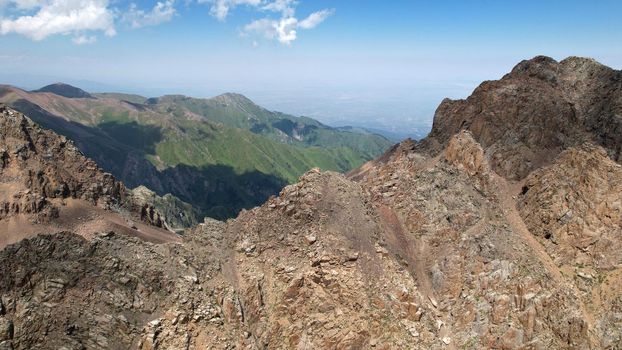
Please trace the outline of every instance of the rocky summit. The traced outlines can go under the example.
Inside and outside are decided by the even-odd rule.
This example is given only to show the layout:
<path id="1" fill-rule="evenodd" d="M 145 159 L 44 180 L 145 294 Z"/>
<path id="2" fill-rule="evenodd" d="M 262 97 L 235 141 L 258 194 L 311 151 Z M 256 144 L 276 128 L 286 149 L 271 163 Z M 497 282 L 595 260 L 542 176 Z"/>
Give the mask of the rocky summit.
<path id="1" fill-rule="evenodd" d="M 613 160 L 619 161 L 621 156 L 622 132 L 622 72 L 611 69 L 591 59 L 571 57 L 559 62 L 547 57 L 540 56 L 520 63 L 508 74 L 500 80 L 484 82 L 465 100 L 452 101 L 446 98 L 436 111 L 432 132 L 424 143 L 425 147 L 435 153 L 440 151 L 457 131 L 467 128 L 488 152 L 494 171 L 511 180 L 520 180 L 534 170 L 551 163 L 563 150 L 589 142 L 602 146 Z"/>
<path id="2" fill-rule="evenodd" d="M 3 108 L 1 181 L 3 239 L 9 244 L 0 253 L 0 349 L 529 349 L 620 349 L 622 345 L 622 205 L 621 128 L 622 74 L 589 59 L 569 58 L 559 63 L 543 56 L 522 62 L 499 81 L 482 83 L 467 100 L 445 101 L 438 107 L 431 136 L 419 142 L 407 140 L 346 175 L 313 169 L 259 207 L 242 211 L 238 217 L 224 222 L 209 219 L 180 235 L 154 236 L 158 220 L 131 205 L 123 206 L 124 186 L 77 153 L 70 142 L 39 128 L 19 113 Z M 67 225 L 78 207 L 119 226 L 88 224 L 89 220 Z"/>

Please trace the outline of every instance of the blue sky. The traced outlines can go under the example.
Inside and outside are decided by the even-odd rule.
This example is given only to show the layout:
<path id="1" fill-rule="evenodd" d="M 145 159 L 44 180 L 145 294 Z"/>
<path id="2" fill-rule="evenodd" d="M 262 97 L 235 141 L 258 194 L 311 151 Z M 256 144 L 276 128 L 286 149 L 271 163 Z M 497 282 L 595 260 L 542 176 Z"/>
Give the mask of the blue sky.
<path id="1" fill-rule="evenodd" d="M 241 92 L 270 108 L 297 114 L 307 114 L 332 123 L 392 124 L 400 126 L 429 125 L 435 107 L 443 97 L 466 97 L 482 80 L 499 78 L 521 60 L 542 54 L 562 59 L 570 55 L 589 56 L 617 69 L 622 68 L 622 1 L 518 1 L 462 0 L 458 1 L 266 0 L 174 0 L 129 2 L 118 0 L 0 0 L 0 80 L 29 88 L 56 80 L 81 83 L 90 90 L 119 90 L 154 95 L 165 93 L 181 93 L 203 97 L 227 91 Z"/>

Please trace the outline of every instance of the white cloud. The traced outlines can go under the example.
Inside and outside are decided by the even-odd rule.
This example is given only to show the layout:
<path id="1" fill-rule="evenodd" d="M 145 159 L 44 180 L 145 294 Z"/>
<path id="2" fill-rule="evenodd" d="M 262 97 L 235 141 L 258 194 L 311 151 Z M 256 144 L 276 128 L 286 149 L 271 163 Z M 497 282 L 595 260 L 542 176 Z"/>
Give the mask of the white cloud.
<path id="1" fill-rule="evenodd" d="M 157 25 L 171 20 L 177 13 L 174 0 L 159 0 L 152 9 L 142 10 L 133 2 L 125 13 L 110 7 L 109 1 L 115 2 L 120 0 L 0 0 L 0 35 L 15 33 L 39 41 L 53 35 L 71 35 L 75 44 L 86 44 L 95 42 L 97 38 L 95 34 L 102 33 L 108 36 L 116 36 L 115 21 L 121 21 L 127 23 L 133 28 Z M 299 30 L 315 28 L 335 11 L 326 9 L 312 13 L 301 21 L 295 14 L 299 0 L 186 0 L 210 5 L 210 15 L 221 21 L 225 20 L 233 9 L 240 6 L 246 6 L 263 14 L 263 18 L 258 19 L 243 26 L 242 35 L 253 36 L 277 41 L 283 44 L 290 44 L 297 39 Z"/>
<path id="2" fill-rule="evenodd" d="M 80 45 L 92 44 L 96 42 L 98 37 L 94 36 L 81 35 L 74 37 L 72 40 L 75 44 Z"/>
<path id="3" fill-rule="evenodd" d="M 279 0 L 267 5 L 273 5 L 272 9 L 275 11 L 281 11 L 282 17 L 278 20 L 267 18 L 256 20 L 243 27 L 242 36 L 258 35 L 270 40 L 276 40 L 283 44 L 289 45 L 297 39 L 298 29 L 313 29 L 334 13 L 334 9 L 326 9 L 319 11 L 313 13 L 306 18 L 300 21 L 294 16 L 294 11 L 291 7 L 295 2 L 288 0 Z"/>
<path id="4" fill-rule="evenodd" d="M 295 12 L 295 6 L 297 5 L 297 1 L 293 0 L 275 0 L 262 6 L 262 10 L 270 11 L 274 12 L 278 12 L 282 14 L 282 17 L 293 17 Z"/>
<path id="5" fill-rule="evenodd" d="M 247 24 L 244 28 L 243 33 L 248 34 L 256 34 L 271 40 L 275 39 L 284 44 L 289 44 L 297 39 L 297 32 L 296 30 L 298 22 L 296 18 L 292 17 L 282 18 L 279 20 L 274 20 L 266 18 L 257 20 Z"/>
<path id="6" fill-rule="evenodd" d="M 218 20 L 223 21 L 227 18 L 231 10 L 239 6 L 248 6 L 257 10 L 281 13 L 282 17 L 294 17 L 295 7 L 299 1 L 295 0 L 197 0 L 198 3 L 205 4 L 211 4 L 210 9 L 210 14 L 218 19 Z M 30 0 L 22 0 L 26 2 Z"/>
<path id="7" fill-rule="evenodd" d="M 151 11 L 147 12 L 143 10 L 138 9 L 135 4 L 131 4 L 128 12 L 123 15 L 123 20 L 128 23 L 134 28 L 138 28 L 157 25 L 171 20 L 176 13 L 174 5 L 175 0 L 167 0 L 164 2 L 158 2 Z"/>
<path id="8" fill-rule="evenodd" d="M 0 18 L 0 34 L 18 33 L 34 40 L 42 40 L 52 35 L 59 34 L 76 34 L 86 31 L 101 31 L 108 36 L 114 36 L 116 32 L 114 24 L 114 14 L 108 7 L 108 0 L 54 0 L 42 1 L 20 0 L 11 0 L 10 2 L 20 9 L 35 10 L 32 15 L 22 15 L 15 18 Z"/>
<path id="9" fill-rule="evenodd" d="M 199 3 L 211 3 L 210 11 L 210 15 L 215 16 L 219 21 L 224 21 L 228 15 L 231 9 L 241 5 L 246 5 L 256 7 L 260 6 L 265 0 L 198 0 Z"/>
<path id="10" fill-rule="evenodd" d="M 321 23 L 334 13 L 334 9 L 323 9 L 325 10 L 318 11 L 313 13 L 303 20 L 299 22 L 298 26 L 303 29 L 312 29 Z"/>
<path id="11" fill-rule="evenodd" d="M 301 21 L 296 17 L 295 13 L 299 0 L 196 0 L 200 3 L 211 4 L 210 9 L 210 14 L 219 20 L 224 21 L 235 7 L 243 5 L 248 6 L 262 12 L 271 12 L 280 14 L 280 18 L 276 19 L 269 17 L 260 18 L 249 23 L 242 28 L 242 36 L 260 36 L 270 40 L 276 40 L 283 44 L 289 45 L 297 39 L 298 29 L 313 29 L 335 12 L 331 9 L 326 9 L 319 11 L 313 13 Z M 256 41 L 253 41 L 253 47 L 256 47 Z"/>

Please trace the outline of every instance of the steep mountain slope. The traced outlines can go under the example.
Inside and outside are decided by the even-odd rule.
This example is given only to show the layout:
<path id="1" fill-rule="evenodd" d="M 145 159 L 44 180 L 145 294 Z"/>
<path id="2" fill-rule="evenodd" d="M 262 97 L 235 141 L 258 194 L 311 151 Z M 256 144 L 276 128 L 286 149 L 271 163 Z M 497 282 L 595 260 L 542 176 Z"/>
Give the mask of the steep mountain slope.
<path id="1" fill-rule="evenodd" d="M 387 140 L 375 134 L 354 129 L 331 128 L 313 119 L 304 117 L 296 117 L 282 113 L 269 111 L 255 104 L 243 95 L 231 93 L 227 93 L 210 99 L 198 99 L 176 95 L 170 95 L 155 99 L 149 99 L 147 103 L 162 111 L 181 115 L 190 112 L 200 116 L 208 120 L 226 125 L 251 131 L 254 133 L 264 135 L 278 141 L 309 146 L 316 146 L 334 148 L 347 147 L 366 157 L 373 158 L 383 152 L 390 144 Z"/>
<path id="2" fill-rule="evenodd" d="M 492 159 L 493 168 L 502 175 L 515 180 L 524 178 L 529 172 L 551 162 L 563 149 L 590 141 L 603 146 L 614 160 L 620 160 L 622 137 L 622 72 L 611 69 L 591 59 L 571 57 L 559 62 L 547 57 L 537 57 L 531 60 L 521 62 L 511 72 L 498 81 L 491 81 L 481 84 L 468 99 L 454 101 L 447 99 L 440 105 L 435 115 L 433 128 L 424 145 L 434 153 L 439 151 L 458 130 L 465 129 L 470 130 L 478 142 L 484 146 Z"/>
<path id="3" fill-rule="evenodd" d="M 70 141 L 47 130 L 42 129 L 20 113 L 4 106 L 0 106 L 0 200 L 0 247 L 16 242 L 28 236 L 44 232 L 71 230 L 88 236 L 97 231 L 114 230 L 158 241 L 176 240 L 176 237 L 169 232 L 144 225 L 140 221 L 159 227 L 166 227 L 165 217 L 147 203 L 134 201 L 125 187 L 110 174 L 102 172 L 93 161 L 84 157 Z"/>
<path id="4" fill-rule="evenodd" d="M 533 109 L 540 117 L 516 122 L 515 104 L 503 102 L 504 85 L 548 75 L 550 66 L 563 64 L 539 57 L 516 67 L 536 65 L 544 70 L 516 70 L 513 80 L 485 83 L 453 113 L 442 104 L 435 120 L 435 133 L 423 142 L 403 141 L 379 158 L 346 175 L 313 169 L 262 205 L 224 223 L 208 219 L 175 243 L 154 244 L 126 235 L 108 234 L 84 238 L 70 233 L 37 236 L 8 247 L 0 253 L 0 346 L 16 348 L 118 348 L 165 349 L 235 348 L 246 349 L 405 349 L 618 349 L 622 343 L 622 270 L 619 251 L 622 232 L 622 173 L 612 151 L 620 148 L 614 136 L 603 142 L 598 128 L 563 129 L 549 120 L 560 117 L 556 108 Z M 619 97 L 615 89 L 596 100 L 603 107 L 589 118 L 616 119 L 608 114 Z M 537 97 L 536 91 L 519 90 L 510 102 Z M 480 106 L 473 123 L 462 123 L 462 114 Z M 542 95 L 559 91 L 533 81 L 532 86 Z M 538 136 L 540 132 L 557 140 L 552 148 L 538 149 L 550 141 Z M 477 93 L 494 84 L 498 92 L 479 98 Z M 478 118 L 496 118 L 491 131 Z M 589 74 L 578 77 L 577 87 L 591 79 Z M 442 119 L 455 132 L 445 136 Z M 509 147 L 517 140 L 523 140 L 519 148 Z M 522 164 L 532 158 L 543 163 Z M 494 115 L 479 103 L 491 105 Z M 494 142 L 486 136 L 496 134 Z"/>
<path id="5" fill-rule="evenodd" d="M 379 136 L 337 131 L 310 119 L 296 118 L 268 111 L 237 95 L 224 95 L 213 99 L 203 100 L 177 96 L 141 100 L 139 96 L 116 94 L 100 94 L 92 98 L 66 98 L 53 93 L 30 93 L 11 87 L 4 87 L 0 93 L 0 100 L 27 114 L 37 122 L 72 139 L 83 152 L 132 188 L 143 184 L 160 195 L 170 193 L 195 206 L 204 215 L 219 218 L 227 218 L 246 208 L 259 204 L 307 170 L 315 166 L 329 170 L 346 171 L 379 154 L 389 145 L 389 141 Z M 295 123 L 288 134 L 272 126 L 264 132 L 253 133 L 254 124 L 240 122 L 253 118 L 272 125 L 286 122 Z M 231 104 L 230 100 L 243 102 Z"/>

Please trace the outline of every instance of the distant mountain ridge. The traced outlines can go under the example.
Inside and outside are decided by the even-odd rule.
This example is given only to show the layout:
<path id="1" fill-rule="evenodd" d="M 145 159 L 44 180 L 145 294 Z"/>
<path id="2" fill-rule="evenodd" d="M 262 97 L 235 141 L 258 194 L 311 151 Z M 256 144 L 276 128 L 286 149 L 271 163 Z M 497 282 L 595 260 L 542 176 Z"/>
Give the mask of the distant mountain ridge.
<path id="1" fill-rule="evenodd" d="M 208 120 L 232 127 L 248 130 L 256 134 L 263 135 L 280 142 L 300 144 L 308 146 L 333 147 L 348 147 L 368 156 L 387 146 L 383 136 L 366 131 L 356 130 L 344 130 L 327 126 L 314 119 L 306 117 L 296 117 L 283 113 L 270 111 L 257 105 L 245 96 L 235 93 L 225 93 L 209 99 L 194 98 L 181 95 L 167 95 L 157 98 L 151 98 L 146 100 L 145 104 L 166 112 L 179 114 L 191 112 Z M 359 141 L 363 139 L 363 144 Z"/>
<path id="2" fill-rule="evenodd" d="M 35 92 L 47 92 L 55 94 L 61 96 L 69 98 L 93 98 L 93 96 L 85 91 L 81 89 L 67 84 L 61 83 L 55 83 L 43 87 L 37 90 L 32 91 Z"/>
<path id="3" fill-rule="evenodd" d="M 148 98 L 137 95 L 114 93 L 89 94 L 67 84 L 54 84 L 32 93 L 10 86 L 0 86 L 0 101 L 26 114 L 39 124 L 75 141 L 79 149 L 130 187 L 144 185 L 161 196 L 170 193 L 197 208 L 201 214 L 221 219 L 234 216 L 242 209 L 258 205 L 309 169 L 316 167 L 326 170 L 345 172 L 379 155 L 391 145 L 391 141 L 374 134 L 344 131 L 326 126 L 315 120 L 266 110 L 240 94 L 225 94 L 209 99 L 200 99 L 177 95 Z"/>

